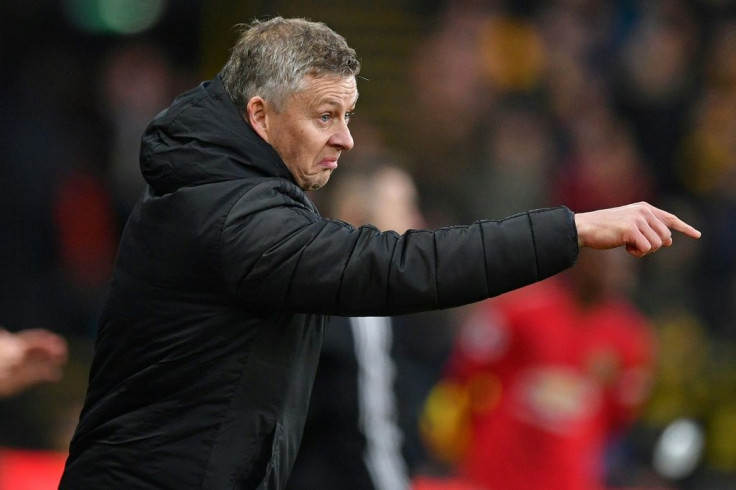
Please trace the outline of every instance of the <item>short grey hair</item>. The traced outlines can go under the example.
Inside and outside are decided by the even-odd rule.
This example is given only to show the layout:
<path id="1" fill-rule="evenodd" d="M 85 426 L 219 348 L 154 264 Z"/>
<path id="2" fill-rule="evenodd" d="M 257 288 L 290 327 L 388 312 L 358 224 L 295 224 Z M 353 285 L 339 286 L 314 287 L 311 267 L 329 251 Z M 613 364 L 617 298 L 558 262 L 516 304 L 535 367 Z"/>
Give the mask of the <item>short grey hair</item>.
<path id="1" fill-rule="evenodd" d="M 357 76 L 360 70 L 360 63 L 354 49 L 350 48 L 345 39 L 324 24 L 299 18 L 289 19 L 275 17 L 266 21 L 255 20 L 251 24 L 240 25 L 241 33 L 221 74 L 224 86 L 231 99 L 238 108 L 244 111 L 249 100 L 257 95 L 273 105 L 277 111 L 283 110 L 288 97 L 300 91 L 305 75 L 342 77 Z"/>

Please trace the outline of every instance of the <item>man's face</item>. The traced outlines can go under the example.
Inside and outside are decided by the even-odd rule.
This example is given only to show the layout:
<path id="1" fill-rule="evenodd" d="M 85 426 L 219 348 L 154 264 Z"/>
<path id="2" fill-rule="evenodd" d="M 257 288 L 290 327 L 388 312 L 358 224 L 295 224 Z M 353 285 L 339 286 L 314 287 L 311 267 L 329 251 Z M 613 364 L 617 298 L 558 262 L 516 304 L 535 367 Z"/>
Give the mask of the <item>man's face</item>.
<path id="1" fill-rule="evenodd" d="M 307 76 L 304 81 L 305 88 L 288 99 L 283 111 L 277 112 L 271 107 L 267 109 L 267 119 L 266 140 L 272 145 L 284 162 L 299 186 L 305 190 L 314 190 L 324 186 L 335 168 L 342 151 L 350 150 L 354 144 L 348 125 L 351 113 L 354 109 L 358 96 L 355 77 L 325 76 L 321 77 Z"/>

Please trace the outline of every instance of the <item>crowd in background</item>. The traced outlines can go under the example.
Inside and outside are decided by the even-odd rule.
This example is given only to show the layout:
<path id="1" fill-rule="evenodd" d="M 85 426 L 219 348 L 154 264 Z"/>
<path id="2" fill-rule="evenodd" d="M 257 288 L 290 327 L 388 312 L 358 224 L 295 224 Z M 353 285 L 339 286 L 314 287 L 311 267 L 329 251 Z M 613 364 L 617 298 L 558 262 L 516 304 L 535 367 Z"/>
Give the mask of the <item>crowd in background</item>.
<path id="1" fill-rule="evenodd" d="M 576 212 L 645 199 L 674 210 L 703 230 L 703 240 L 694 244 L 679 243 L 669 252 L 642 262 L 639 283 L 631 296 L 652 319 L 659 335 L 659 364 L 651 398 L 641 417 L 639 436 L 646 438 L 679 416 L 693 417 L 706 427 L 706 461 L 711 470 L 733 472 L 736 467 L 736 396 L 734 347 L 736 291 L 736 65 L 736 20 L 731 2 L 694 2 L 672 1 L 638 2 L 560 1 L 525 3 L 523 8 L 480 2 L 459 2 L 448 6 L 420 50 L 414 65 L 417 102 L 413 140 L 422 197 L 441 218 L 447 208 L 463 219 L 505 215 L 531 208 L 564 203 Z"/>
<path id="2" fill-rule="evenodd" d="M 629 296 L 653 322 L 659 346 L 652 394 L 630 436 L 621 467 L 640 469 L 649 466 L 653 441 L 669 423 L 682 417 L 692 418 L 705 430 L 704 460 L 695 473 L 677 484 L 685 488 L 720 488 L 736 474 L 736 38 L 736 5 L 727 0 L 658 0 L 448 1 L 406 2 L 406 14 L 425 24 L 406 65 L 412 96 L 394 109 L 405 116 L 402 134 L 384 135 L 360 103 L 354 123 L 355 150 L 341 161 L 341 166 L 374 160 L 370 155 L 389 153 L 414 175 L 428 226 L 438 226 L 484 218 L 499 218 L 528 209 L 563 203 L 577 212 L 645 199 L 675 212 L 704 232 L 700 241 L 677 240 L 671 250 L 637 262 L 639 279 Z M 30 395 L 1 403 L 0 444 L 65 450 L 86 382 L 86 366 L 122 226 L 143 185 L 137 163 L 140 135 L 150 119 L 176 95 L 215 73 L 201 73 L 199 44 L 208 34 L 199 21 L 204 1 L 170 2 L 159 25 L 141 36 L 84 34 L 63 14 L 63 1 L 6 2 L 0 9 L 0 243 L 0 324 L 11 330 L 47 327 L 71 340 L 71 362 L 61 386 L 44 395 L 43 414 Z M 449 348 L 453 325 L 425 341 L 427 358 L 436 363 Z M 305 11 L 303 15 L 320 21 L 319 13 Z"/>

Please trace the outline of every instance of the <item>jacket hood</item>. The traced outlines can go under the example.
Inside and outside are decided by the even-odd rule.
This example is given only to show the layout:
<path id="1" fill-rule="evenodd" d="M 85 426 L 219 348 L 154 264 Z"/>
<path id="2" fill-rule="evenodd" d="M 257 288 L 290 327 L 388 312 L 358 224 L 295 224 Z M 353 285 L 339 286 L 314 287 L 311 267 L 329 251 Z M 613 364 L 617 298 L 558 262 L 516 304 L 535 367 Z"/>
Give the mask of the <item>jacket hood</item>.
<path id="1" fill-rule="evenodd" d="M 177 97 L 170 107 L 161 112 L 149 125 L 143 135 L 140 156 L 140 167 L 145 180 L 159 194 L 171 193 L 179 188 L 252 177 L 280 177 L 295 182 L 286 166 L 273 148 L 257 134 L 243 118 L 227 94 L 219 76 Z"/>

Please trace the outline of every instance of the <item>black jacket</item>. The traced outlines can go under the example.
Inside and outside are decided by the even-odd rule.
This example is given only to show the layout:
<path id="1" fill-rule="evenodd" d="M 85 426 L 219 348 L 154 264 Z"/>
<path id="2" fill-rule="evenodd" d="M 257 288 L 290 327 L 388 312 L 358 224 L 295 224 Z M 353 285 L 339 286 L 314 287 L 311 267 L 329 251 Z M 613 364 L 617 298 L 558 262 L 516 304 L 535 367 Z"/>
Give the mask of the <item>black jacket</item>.
<path id="1" fill-rule="evenodd" d="M 322 218 L 295 182 L 275 151 L 248 126 L 216 78 L 180 96 L 168 109 L 156 117 L 143 136 L 140 165 L 148 185 L 126 224 L 108 297 L 99 328 L 88 391 L 60 489 L 283 489 L 298 449 L 323 334 L 324 315 L 386 315 L 449 307 L 480 300 L 555 274 L 571 265 L 578 253 L 573 214 L 565 208 L 537 211 L 500 221 L 486 221 L 434 231 L 412 231 L 402 236 Z"/>

